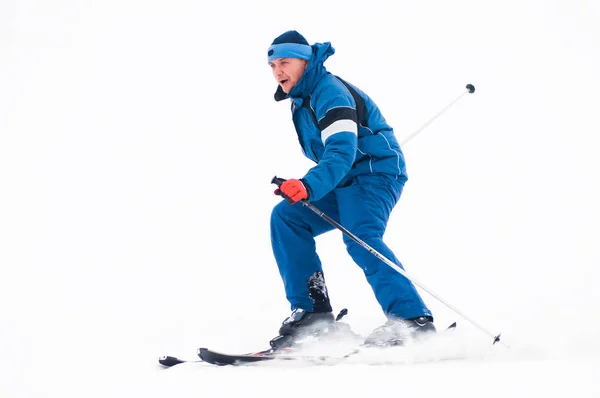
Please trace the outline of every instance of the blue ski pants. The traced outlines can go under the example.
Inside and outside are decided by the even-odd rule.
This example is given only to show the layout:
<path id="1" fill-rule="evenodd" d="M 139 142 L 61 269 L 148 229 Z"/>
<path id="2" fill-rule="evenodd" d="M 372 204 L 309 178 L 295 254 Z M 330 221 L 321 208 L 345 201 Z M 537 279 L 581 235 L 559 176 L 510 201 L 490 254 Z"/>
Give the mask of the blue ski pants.
<path id="1" fill-rule="evenodd" d="M 286 296 L 291 305 L 292 310 L 300 308 L 306 311 L 313 311 L 313 303 L 308 293 L 307 280 L 316 272 L 323 272 L 322 265 L 316 250 L 315 237 L 335 228 L 301 203 L 291 205 L 283 201 L 274 207 L 271 218 L 271 241 L 274 254 L 284 285 Z M 402 268 L 402 265 L 390 249 L 382 240 L 390 214 L 401 195 L 405 180 L 382 174 L 371 174 L 356 177 L 343 187 L 336 188 L 321 199 L 311 203 L 385 257 Z M 347 251 L 357 265 L 361 267 L 385 315 L 407 319 L 423 316 L 431 316 L 431 313 L 410 281 L 344 234 L 343 238 Z"/>

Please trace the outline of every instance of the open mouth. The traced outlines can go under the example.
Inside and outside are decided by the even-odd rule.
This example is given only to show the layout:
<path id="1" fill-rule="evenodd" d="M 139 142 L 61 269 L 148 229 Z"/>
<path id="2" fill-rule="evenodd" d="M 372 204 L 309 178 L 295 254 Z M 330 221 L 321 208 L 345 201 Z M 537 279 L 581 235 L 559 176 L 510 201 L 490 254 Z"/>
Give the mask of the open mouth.
<path id="1" fill-rule="evenodd" d="M 280 85 L 283 85 L 288 82 L 288 79 L 284 79 L 280 81 Z"/>

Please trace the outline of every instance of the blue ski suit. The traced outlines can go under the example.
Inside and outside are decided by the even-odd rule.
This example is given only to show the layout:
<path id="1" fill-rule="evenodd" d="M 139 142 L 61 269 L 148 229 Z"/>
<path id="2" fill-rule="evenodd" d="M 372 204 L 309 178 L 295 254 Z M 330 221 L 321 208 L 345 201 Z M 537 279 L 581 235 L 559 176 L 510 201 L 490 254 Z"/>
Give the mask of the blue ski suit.
<path id="1" fill-rule="evenodd" d="M 311 203 L 398 266 L 403 267 L 394 254 L 382 240 L 390 213 L 399 199 L 407 178 L 404 156 L 392 129 L 386 122 L 375 103 L 361 90 L 328 72 L 323 64 L 334 52 L 330 42 L 312 44 L 313 55 L 302 77 L 288 95 L 279 86 L 274 96 L 277 101 L 290 98 L 292 118 L 304 155 L 316 163 L 302 178 L 308 192 L 308 199 Z M 299 308 L 311 312 L 332 311 L 323 278 L 322 264 L 316 252 L 315 237 L 335 228 L 302 204 L 291 205 L 283 201 L 274 207 L 271 218 L 271 241 L 274 254 L 292 310 Z M 431 314 L 411 282 L 355 242 L 344 235 L 345 245 L 354 262 L 361 267 L 385 315 L 408 319 Z M 315 275 L 320 275 L 325 299 L 317 302 L 311 291 L 309 280 L 314 280 Z"/>

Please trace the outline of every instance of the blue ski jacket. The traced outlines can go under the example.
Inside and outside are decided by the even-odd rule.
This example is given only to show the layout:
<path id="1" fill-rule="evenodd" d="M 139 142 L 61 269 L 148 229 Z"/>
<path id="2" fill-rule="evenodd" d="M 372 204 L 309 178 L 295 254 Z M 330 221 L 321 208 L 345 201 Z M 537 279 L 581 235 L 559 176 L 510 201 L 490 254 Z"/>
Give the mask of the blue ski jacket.
<path id="1" fill-rule="evenodd" d="M 407 179 L 405 159 L 392 128 L 387 123 L 376 104 L 361 90 L 328 72 L 323 64 L 335 51 L 329 42 L 312 44 L 313 55 L 302 77 L 288 95 L 279 86 L 275 94 L 275 100 L 280 101 L 287 98 L 291 100 L 292 117 L 301 147 L 305 156 L 317 163 L 302 179 L 306 186 L 311 201 L 318 200 L 337 187 L 346 186 L 355 176 L 376 173 L 390 174 L 398 179 Z"/>

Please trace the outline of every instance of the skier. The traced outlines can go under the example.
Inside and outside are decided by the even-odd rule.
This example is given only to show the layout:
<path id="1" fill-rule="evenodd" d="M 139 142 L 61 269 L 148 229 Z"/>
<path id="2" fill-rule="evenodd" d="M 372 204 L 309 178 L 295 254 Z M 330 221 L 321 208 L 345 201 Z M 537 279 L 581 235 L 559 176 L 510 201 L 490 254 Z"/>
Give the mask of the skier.
<path id="1" fill-rule="evenodd" d="M 274 207 L 271 218 L 271 243 L 292 313 L 282 324 L 278 334 L 295 338 L 327 328 L 334 320 L 321 262 L 316 252 L 315 237 L 333 229 L 331 225 L 304 206 L 294 204 L 302 200 L 309 201 L 395 264 L 402 266 L 394 254 L 382 240 L 390 213 L 399 199 L 407 178 L 404 156 L 391 128 L 376 105 L 363 91 L 328 72 L 323 64 L 335 51 L 329 42 L 310 44 L 299 32 L 292 30 L 279 35 L 268 48 L 268 61 L 278 85 L 274 96 L 276 101 L 290 98 L 293 121 L 304 155 L 316 163 L 301 179 L 289 179 L 282 183 L 276 193 L 286 199 Z M 393 345 L 435 331 L 432 314 L 425 304 L 412 283 L 355 242 L 344 235 L 347 251 L 355 263 L 361 267 L 388 321 L 370 334 L 364 343 L 375 345 Z"/>

